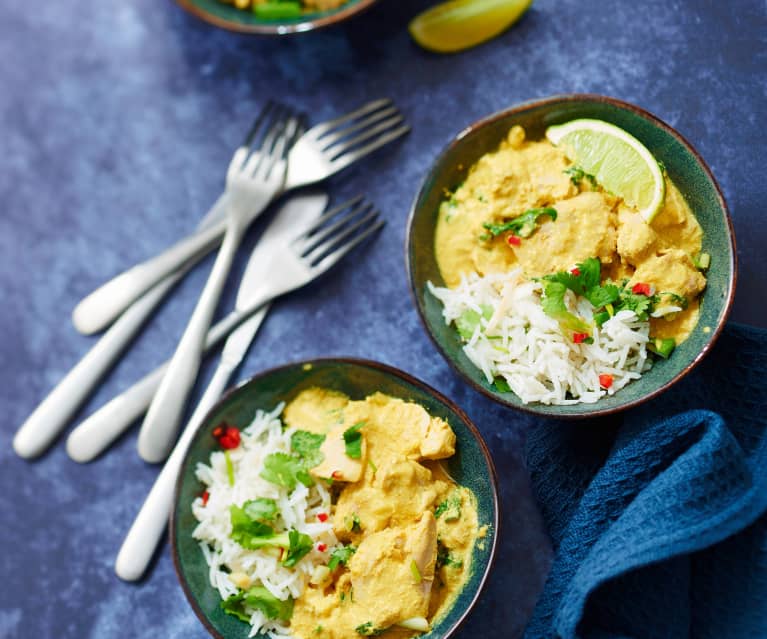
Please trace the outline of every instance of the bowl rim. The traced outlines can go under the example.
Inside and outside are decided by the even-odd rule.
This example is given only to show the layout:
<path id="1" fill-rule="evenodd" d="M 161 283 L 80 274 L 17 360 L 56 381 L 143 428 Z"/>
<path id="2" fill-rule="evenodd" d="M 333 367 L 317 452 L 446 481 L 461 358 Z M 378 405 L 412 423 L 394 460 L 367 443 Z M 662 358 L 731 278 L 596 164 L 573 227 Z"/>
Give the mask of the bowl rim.
<path id="1" fill-rule="evenodd" d="M 185 466 L 192 447 L 204 426 L 221 405 L 247 386 L 254 384 L 269 376 L 287 369 L 318 365 L 349 365 L 365 367 L 396 378 L 409 384 L 430 395 L 442 403 L 460 419 L 473 436 L 486 462 L 490 481 L 494 515 L 490 524 L 494 530 L 485 568 L 476 589 L 467 605 L 456 621 L 439 638 L 449 639 L 462 625 L 476 605 L 494 566 L 501 529 L 501 502 L 497 471 L 490 451 L 479 429 L 463 410 L 452 400 L 425 382 L 402 370 L 378 361 L 353 357 L 322 357 L 295 361 L 265 369 L 229 388 L 206 414 L 197 427 L 184 454 L 174 486 L 168 530 L 169 541 L 175 573 L 186 598 L 198 618 L 211 635 L 217 639 L 227 639 L 212 624 L 199 606 L 182 572 L 178 547 L 175 542 L 177 526 L 176 515 L 183 479 L 181 469 Z"/>
<path id="2" fill-rule="evenodd" d="M 646 109 L 620 99 L 594 93 L 566 93 L 523 101 L 484 117 L 466 126 L 445 145 L 432 162 L 431 167 L 420 181 L 408 215 L 405 237 L 405 261 L 411 296 L 425 331 L 438 351 L 456 373 L 474 389 L 501 405 L 533 415 L 566 420 L 581 420 L 601 416 L 613 415 L 644 403 L 660 395 L 689 374 L 711 350 L 722 331 L 732 310 L 738 274 L 738 259 L 735 235 L 731 215 L 722 191 L 710 168 L 700 154 L 686 138 L 663 120 Z M 566 102 L 606 103 L 617 108 L 632 112 L 675 138 L 693 156 L 714 188 L 720 208 L 724 213 L 732 257 L 728 265 L 730 276 L 722 312 L 717 323 L 708 340 L 696 357 L 667 382 L 643 396 L 609 408 L 597 408 L 599 402 L 592 404 L 593 410 L 576 413 L 552 414 L 545 409 L 549 406 L 537 403 L 525 404 L 511 403 L 480 384 L 463 372 L 445 352 L 427 320 L 421 299 L 421 292 L 417 290 L 413 275 L 413 264 L 411 248 L 413 243 L 413 226 L 417 212 L 417 205 L 435 166 L 465 138 L 482 128 L 507 117 L 532 109 Z"/>
<path id="3" fill-rule="evenodd" d="M 273 35 L 282 36 L 293 35 L 328 27 L 347 19 L 371 7 L 378 0 L 361 0 L 349 6 L 331 14 L 288 24 L 253 24 L 234 22 L 211 14 L 201 8 L 192 0 L 176 0 L 177 4 L 194 16 L 207 23 L 231 32 L 255 35 Z"/>

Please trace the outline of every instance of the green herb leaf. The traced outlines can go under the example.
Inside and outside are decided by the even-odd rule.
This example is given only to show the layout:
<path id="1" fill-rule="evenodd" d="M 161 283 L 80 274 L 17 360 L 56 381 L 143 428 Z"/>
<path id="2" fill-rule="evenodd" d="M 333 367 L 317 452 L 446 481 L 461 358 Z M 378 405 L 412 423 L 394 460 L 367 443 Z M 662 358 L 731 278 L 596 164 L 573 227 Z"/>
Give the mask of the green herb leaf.
<path id="1" fill-rule="evenodd" d="M 263 612 L 268 618 L 289 621 L 292 617 L 294 602 L 292 598 L 282 601 L 277 598 L 263 586 L 254 586 L 247 590 L 232 595 L 220 603 L 222 608 L 227 614 L 232 615 L 245 622 L 250 622 L 250 616 L 245 611 L 246 606 Z"/>
<path id="2" fill-rule="evenodd" d="M 320 464 L 324 460 L 324 455 L 320 452 L 320 448 L 325 439 L 325 435 L 312 433 L 307 431 L 297 430 L 291 436 L 291 450 L 304 459 L 306 469 L 312 468 Z"/>
<path id="3" fill-rule="evenodd" d="M 340 565 L 346 565 L 351 557 L 356 551 L 356 547 L 350 545 L 346 546 L 341 546 L 334 549 L 331 553 L 328 565 L 329 570 L 333 571 Z"/>
<path id="4" fill-rule="evenodd" d="M 595 308 L 601 308 L 607 305 L 616 302 L 619 298 L 620 290 L 615 284 L 606 284 L 603 286 L 594 286 L 586 291 L 585 296 Z"/>
<path id="5" fill-rule="evenodd" d="M 264 461 L 264 467 L 260 474 L 261 477 L 277 485 L 285 487 L 289 490 L 293 490 L 298 481 L 310 488 L 315 483 L 309 474 L 303 459 L 281 452 L 277 452 L 267 456 Z"/>
<path id="6" fill-rule="evenodd" d="M 558 321 L 561 327 L 565 330 L 575 333 L 590 333 L 591 327 L 580 318 L 570 312 L 565 305 L 564 299 L 567 289 L 566 285 L 557 281 L 547 283 L 544 290 L 544 296 L 542 300 L 542 307 L 545 313 Z"/>
<path id="7" fill-rule="evenodd" d="M 441 540 L 438 540 L 437 545 L 437 550 L 436 567 L 446 566 L 460 568 L 463 566 L 463 561 L 455 558 Z"/>
<path id="8" fill-rule="evenodd" d="M 258 498 L 244 502 L 242 508 L 251 519 L 261 521 L 273 521 L 278 512 L 278 507 L 275 499 L 263 498 Z"/>
<path id="9" fill-rule="evenodd" d="M 443 516 L 445 521 L 454 521 L 459 519 L 461 515 L 461 506 L 462 500 L 460 492 L 458 490 L 454 490 L 447 498 L 436 507 L 435 512 L 435 518 L 439 518 Z"/>
<path id="10" fill-rule="evenodd" d="M 365 425 L 365 421 L 359 421 L 343 433 L 343 437 L 345 444 L 345 452 L 348 457 L 354 459 L 361 459 L 361 451 L 362 437 L 361 428 Z"/>
<path id="11" fill-rule="evenodd" d="M 523 238 L 530 237 L 535 230 L 538 218 L 542 216 L 547 216 L 554 222 L 557 218 L 557 212 L 555 208 L 548 207 L 530 209 L 519 216 L 503 223 L 495 223 L 487 222 L 482 225 L 494 237 L 506 232 L 511 231 Z"/>
<path id="12" fill-rule="evenodd" d="M 482 318 L 489 320 L 493 314 L 493 308 L 488 305 L 481 305 L 482 314 L 472 309 L 468 309 L 461 314 L 455 321 L 456 328 L 460 336 L 465 340 L 469 340 L 473 335 Z"/>
<path id="13" fill-rule="evenodd" d="M 370 620 L 367 622 L 356 627 L 355 630 L 358 634 L 365 636 L 374 636 L 379 635 L 386 630 L 382 628 L 375 628 Z"/>
<path id="14" fill-rule="evenodd" d="M 506 380 L 502 377 L 495 377 L 493 383 L 493 387 L 500 392 L 505 392 L 503 393 L 511 392 L 511 388 Z"/>
<path id="15" fill-rule="evenodd" d="M 287 554 L 281 563 L 286 567 L 292 567 L 313 548 L 313 541 L 310 536 L 291 529 L 288 534 L 289 544 Z"/>
<path id="16" fill-rule="evenodd" d="M 576 186 L 580 186 L 580 184 L 583 179 L 587 179 L 591 183 L 592 187 L 596 187 L 597 183 L 596 178 L 592 175 L 587 173 L 581 168 L 577 166 L 572 166 L 564 170 L 564 173 L 569 175 L 572 183 Z"/>
<path id="17" fill-rule="evenodd" d="M 628 289 L 622 289 L 619 301 L 616 307 L 615 311 L 628 310 L 633 311 L 641 322 L 649 319 L 649 314 L 652 312 L 654 303 L 657 298 L 654 296 L 647 296 L 633 293 Z"/>
<path id="18" fill-rule="evenodd" d="M 264 538 L 268 538 L 274 536 L 274 531 L 272 527 L 260 521 L 258 517 L 253 517 L 248 511 L 248 504 L 252 502 L 246 502 L 242 508 L 235 505 L 229 507 L 232 530 L 230 538 L 244 548 L 253 549 L 262 547 Z"/>

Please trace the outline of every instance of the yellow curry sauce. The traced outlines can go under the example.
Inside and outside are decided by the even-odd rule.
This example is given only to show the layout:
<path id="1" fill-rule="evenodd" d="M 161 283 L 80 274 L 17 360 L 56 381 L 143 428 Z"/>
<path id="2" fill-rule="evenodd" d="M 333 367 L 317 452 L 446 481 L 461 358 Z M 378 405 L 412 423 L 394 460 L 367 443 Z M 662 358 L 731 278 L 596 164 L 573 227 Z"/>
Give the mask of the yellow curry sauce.
<path id="1" fill-rule="evenodd" d="M 340 566 L 321 584 L 308 584 L 303 594 L 296 600 L 290 630 L 300 639 L 358 639 L 364 633 L 402 639 L 419 634 L 396 624 L 419 616 L 433 622 L 449 609 L 469 575 L 472 549 L 479 535 L 475 496 L 466 488 L 455 485 L 440 462 L 455 453 L 455 436 L 446 421 L 429 415 L 421 405 L 377 393 L 357 402 L 340 393 L 316 388 L 301 392 L 285 409 L 284 418 L 286 425 L 327 436 L 321 448 L 324 461 L 310 471 L 315 477 L 332 481 L 339 490 L 332 518 L 334 531 L 339 540 L 357 548 L 346 566 Z M 343 432 L 362 422 L 362 457 L 353 460 L 345 454 Z"/>
<path id="2" fill-rule="evenodd" d="M 574 183 L 567 171 L 572 165 L 563 152 L 546 140 L 528 142 L 523 128 L 514 126 L 497 151 L 482 156 L 471 169 L 465 181 L 440 208 L 435 235 L 435 250 L 438 266 L 448 287 L 457 287 L 463 274 L 475 272 L 481 275 L 506 271 L 518 265 L 529 278 L 570 269 L 592 256 L 600 259 L 604 278 L 654 285 L 657 291 L 674 293 L 688 300 L 688 307 L 671 318 L 650 319 L 652 337 L 674 338 L 678 345 L 687 338 L 697 323 L 699 315 L 699 297 L 707 282 L 692 260 L 701 253 L 702 230 L 679 190 L 666 176 L 666 194 L 663 208 L 650 224 L 620 199 L 583 178 Z M 557 209 L 557 220 L 541 216 L 537 230 L 517 245 L 509 245 L 502 236 L 486 240 L 479 239 L 484 233 L 483 222 L 494 222 L 519 216 L 529 209 L 548 206 Z"/>

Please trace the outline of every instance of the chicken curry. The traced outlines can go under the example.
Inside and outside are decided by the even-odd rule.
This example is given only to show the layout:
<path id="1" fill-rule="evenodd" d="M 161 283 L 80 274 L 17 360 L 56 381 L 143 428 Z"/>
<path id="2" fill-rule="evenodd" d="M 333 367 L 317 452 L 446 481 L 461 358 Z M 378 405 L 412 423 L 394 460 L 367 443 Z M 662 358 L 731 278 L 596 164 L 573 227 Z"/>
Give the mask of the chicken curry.
<path id="1" fill-rule="evenodd" d="M 471 169 L 466 179 L 440 207 L 435 235 L 435 252 L 441 274 L 449 287 L 457 287 L 463 275 L 475 272 L 481 275 L 508 271 L 519 266 L 527 277 L 536 278 L 560 271 L 568 271 L 588 258 L 599 258 L 604 278 L 640 291 L 652 290 L 668 296 L 669 304 L 679 304 L 679 311 L 650 319 L 653 337 L 673 339 L 676 344 L 683 342 L 695 327 L 699 316 L 699 297 L 707 282 L 700 270 L 702 230 L 684 198 L 671 180 L 665 175 L 666 196 L 662 209 L 650 223 L 620 199 L 601 188 L 594 178 L 572 164 L 563 151 L 546 140 L 529 141 L 522 127 L 514 125 L 498 150 L 481 157 Z M 529 223 L 535 226 L 535 232 L 520 235 L 487 233 L 497 222 L 532 214 Z"/>
<path id="2" fill-rule="evenodd" d="M 326 436 L 320 449 L 324 460 L 310 471 L 315 479 L 331 483 L 337 494 L 332 520 L 335 535 L 349 550 L 345 561 L 315 575 L 295 603 L 290 625 L 292 634 L 303 639 L 355 639 L 370 635 L 403 639 L 424 630 L 449 609 L 469 575 L 472 550 L 480 534 L 475 498 L 471 491 L 456 484 L 447 474 L 441 461 L 455 454 L 456 437 L 447 422 L 429 415 L 421 405 L 377 393 L 357 402 L 337 392 L 315 388 L 301 392 L 285 409 L 284 421 L 289 426 Z M 354 445 L 354 454 L 349 454 L 350 440 Z"/>

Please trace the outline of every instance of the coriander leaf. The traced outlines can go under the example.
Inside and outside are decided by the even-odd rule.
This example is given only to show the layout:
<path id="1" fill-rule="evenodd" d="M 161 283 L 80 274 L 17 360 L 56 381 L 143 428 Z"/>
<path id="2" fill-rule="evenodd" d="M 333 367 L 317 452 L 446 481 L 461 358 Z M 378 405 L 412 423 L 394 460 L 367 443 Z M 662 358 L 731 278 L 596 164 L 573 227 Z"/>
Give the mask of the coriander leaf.
<path id="1" fill-rule="evenodd" d="M 365 636 L 374 636 L 379 635 L 383 633 L 385 629 L 381 628 L 375 628 L 370 620 L 367 622 L 356 627 L 355 630 L 358 634 Z"/>
<path id="2" fill-rule="evenodd" d="M 686 297 L 677 294 L 673 292 L 662 292 L 658 294 L 658 297 L 665 296 L 669 297 L 671 302 L 677 305 L 683 309 L 687 309 L 689 303 Z"/>
<path id="3" fill-rule="evenodd" d="M 281 452 L 277 452 L 269 455 L 264 459 L 264 467 L 260 474 L 261 477 L 277 485 L 285 487 L 289 490 L 293 490 L 298 481 L 308 487 L 312 486 L 314 483 L 306 468 L 304 463 L 300 458 Z"/>
<path id="4" fill-rule="evenodd" d="M 273 499 L 265 498 L 258 498 L 246 501 L 243 505 L 242 508 L 247 516 L 254 520 L 263 521 L 273 521 L 278 512 L 277 502 Z"/>
<path id="5" fill-rule="evenodd" d="M 351 545 L 347 546 L 341 546 L 334 549 L 331 553 L 328 565 L 329 570 L 333 571 L 340 565 L 346 565 L 351 557 L 356 551 L 356 547 Z"/>
<path id="6" fill-rule="evenodd" d="M 560 325 L 563 329 L 577 333 L 590 333 L 590 326 L 581 319 L 569 311 L 565 305 L 564 298 L 567 288 L 563 283 L 554 281 L 547 284 L 544 290 L 544 296 L 542 300 L 542 307 L 545 313 L 558 321 Z"/>
<path id="7" fill-rule="evenodd" d="M 481 305 L 482 314 L 472 309 L 468 309 L 462 313 L 459 317 L 454 320 L 458 332 L 461 337 L 468 341 L 473 335 L 482 318 L 489 320 L 493 314 L 493 308 L 488 305 Z"/>
<path id="8" fill-rule="evenodd" d="M 511 392 L 511 388 L 508 383 L 504 378 L 499 376 L 500 377 L 495 377 L 492 384 L 494 388 L 500 392 Z"/>
<path id="9" fill-rule="evenodd" d="M 325 439 L 325 435 L 312 433 L 307 431 L 297 430 L 291 436 L 291 450 L 304 459 L 306 469 L 312 468 L 320 464 L 324 460 L 324 455 L 320 452 L 320 448 Z"/>
<path id="10" fill-rule="evenodd" d="M 524 213 L 517 217 L 502 223 L 495 223 L 487 222 L 483 224 L 484 228 L 489 231 L 492 236 L 496 237 L 504 232 L 511 231 L 523 238 L 529 237 L 535 230 L 537 221 L 539 217 L 546 215 L 554 222 L 557 218 L 557 212 L 555 208 L 548 207 L 529 209 Z"/>
<path id="11" fill-rule="evenodd" d="M 586 291 L 585 296 L 595 308 L 600 308 L 608 304 L 614 303 L 618 300 L 620 292 L 618 287 L 612 284 L 606 284 L 603 286 L 594 286 Z"/>
<path id="12" fill-rule="evenodd" d="M 277 598 L 263 586 L 255 586 L 247 590 L 232 595 L 220 603 L 225 613 L 233 615 L 245 622 L 250 622 L 250 616 L 245 611 L 245 606 L 262 611 L 270 619 L 279 619 L 287 621 L 292 617 L 294 602 L 292 598 L 282 601 Z"/>
<path id="13" fill-rule="evenodd" d="M 616 307 L 616 311 L 625 310 L 629 310 L 634 312 L 640 321 L 648 321 L 649 315 L 652 311 L 655 300 L 655 296 L 648 296 L 632 293 L 629 289 L 624 289 L 621 293 L 619 302 Z"/>
<path id="14" fill-rule="evenodd" d="M 577 166 L 572 166 L 564 170 L 564 173 L 568 174 L 572 183 L 576 186 L 579 186 L 582 180 L 586 179 L 590 182 L 592 186 L 596 186 L 597 184 L 596 178 L 592 175 L 587 173 L 581 168 Z"/>
<path id="15" fill-rule="evenodd" d="M 558 282 L 562 284 L 567 288 L 577 294 L 583 296 L 590 289 L 599 285 L 601 274 L 601 264 L 598 258 L 589 258 L 578 264 L 576 268 L 569 272 L 563 271 L 544 276 L 542 279 L 548 282 Z"/>
<path id="16" fill-rule="evenodd" d="M 451 566 L 457 568 L 463 567 L 463 561 L 455 558 L 445 545 L 438 539 L 437 546 L 437 550 L 436 567 L 438 568 L 442 566 Z"/>
<path id="17" fill-rule="evenodd" d="M 250 516 L 245 507 L 241 508 L 234 505 L 229 507 L 232 530 L 230 538 L 244 548 L 254 549 L 261 546 L 259 544 L 263 538 L 272 536 L 275 533 L 272 527 Z"/>
<path id="18" fill-rule="evenodd" d="M 362 437 L 361 428 L 365 425 L 365 421 L 359 421 L 343 433 L 343 437 L 345 444 L 345 452 L 348 457 L 354 459 L 361 459 L 361 451 Z"/>
<path id="19" fill-rule="evenodd" d="M 462 501 L 460 491 L 455 490 L 442 502 L 435 508 L 435 519 L 444 516 L 444 521 L 454 521 L 459 519 L 461 515 L 461 507 Z"/>
<path id="20" fill-rule="evenodd" d="M 313 541 L 311 537 L 295 530 L 290 530 L 288 534 L 289 544 L 286 556 L 281 563 L 286 567 L 292 567 L 313 548 Z"/>

